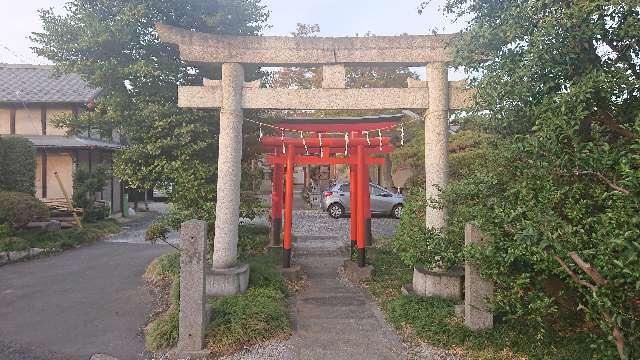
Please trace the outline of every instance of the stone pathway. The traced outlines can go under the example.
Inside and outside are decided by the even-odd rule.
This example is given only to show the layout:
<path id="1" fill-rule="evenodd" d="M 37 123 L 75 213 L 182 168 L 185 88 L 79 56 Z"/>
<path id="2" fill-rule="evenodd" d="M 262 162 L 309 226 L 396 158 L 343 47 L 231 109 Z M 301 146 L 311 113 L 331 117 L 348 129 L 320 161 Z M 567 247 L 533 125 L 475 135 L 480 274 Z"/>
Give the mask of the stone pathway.
<path id="1" fill-rule="evenodd" d="M 385 321 L 373 300 L 360 288 L 342 282 L 338 273 L 343 257 L 329 251 L 327 247 L 318 246 L 318 243 L 327 243 L 331 248 L 337 238 L 314 236 L 298 236 L 296 258 L 305 271 L 309 285 L 294 301 L 295 334 L 290 341 L 293 345 L 293 351 L 297 359 L 343 359 L 347 360 L 370 359 L 404 359 L 406 350 L 400 339 L 395 332 Z"/>
<path id="2" fill-rule="evenodd" d="M 293 359 L 346 359 L 350 360 L 369 359 L 407 359 L 407 350 L 393 329 L 386 323 L 375 302 L 363 289 L 342 281 L 338 270 L 345 256 L 349 241 L 349 218 L 334 219 L 319 210 L 294 210 L 293 231 L 297 239 L 294 245 L 294 261 L 303 267 L 307 280 L 308 286 L 292 299 L 295 334 L 286 342 L 276 342 L 256 347 L 227 358 L 227 360 L 276 359 L 286 360 Z M 375 218 L 373 222 L 374 234 L 378 236 L 389 236 L 393 234 L 398 221 L 393 219 Z"/>

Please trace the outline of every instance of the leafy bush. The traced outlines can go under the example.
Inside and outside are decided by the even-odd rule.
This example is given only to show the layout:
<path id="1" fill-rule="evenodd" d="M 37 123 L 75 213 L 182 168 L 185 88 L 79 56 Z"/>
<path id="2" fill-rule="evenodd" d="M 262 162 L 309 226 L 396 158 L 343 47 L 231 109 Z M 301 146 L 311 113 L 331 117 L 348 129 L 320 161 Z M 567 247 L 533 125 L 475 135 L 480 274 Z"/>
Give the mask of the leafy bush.
<path id="1" fill-rule="evenodd" d="M 58 249 L 71 248 L 85 243 L 89 243 L 97 240 L 108 234 L 116 233 L 120 230 L 120 226 L 115 221 L 109 220 L 85 225 L 82 229 L 78 228 L 64 229 L 57 231 L 50 231 L 42 229 L 22 229 L 14 231 L 15 235 L 28 241 L 30 247 L 34 247 L 46 249 Z"/>
<path id="2" fill-rule="evenodd" d="M 3 239 L 9 237 L 13 235 L 13 232 L 11 228 L 6 224 L 4 224 L 0 223 L 0 239 Z"/>
<path id="3" fill-rule="evenodd" d="M 289 335 L 291 328 L 286 309 L 285 297 L 287 290 L 283 279 L 277 268 L 277 259 L 267 256 L 245 257 L 250 267 L 250 289 L 244 294 L 229 297 L 210 299 L 215 314 L 207 335 L 208 347 L 216 352 L 229 353 L 244 347 L 275 338 L 283 338 Z M 179 282 L 180 257 L 179 252 L 172 252 L 160 256 L 150 264 L 144 276 L 147 281 L 156 286 L 171 286 L 168 309 L 161 315 L 150 323 L 145 330 L 145 342 L 150 350 L 157 351 L 171 347 L 177 343 L 179 330 L 178 317 L 180 287 Z"/>
<path id="4" fill-rule="evenodd" d="M 87 169 L 81 168 L 76 169 L 73 176 L 73 203 L 75 207 L 79 207 L 83 209 L 83 220 L 87 222 L 93 222 L 105 219 L 110 213 L 110 209 L 103 205 L 95 205 L 95 193 L 101 191 L 106 186 L 108 173 L 105 167 L 99 167 L 92 172 Z"/>
<path id="5" fill-rule="evenodd" d="M 35 161 L 36 151 L 34 146 L 28 139 L 18 136 L 4 136 L 0 138 L 0 191 L 17 192 L 35 195 L 35 171 L 36 165 Z"/>
<path id="6" fill-rule="evenodd" d="M 30 247 L 27 241 L 21 238 L 15 237 L 6 237 L 0 240 L 0 251 L 20 251 L 28 249 Z"/>
<path id="7" fill-rule="evenodd" d="M 95 222 L 103 220 L 107 218 L 111 215 L 111 210 L 109 206 L 105 204 L 100 203 L 96 203 L 86 209 L 83 215 L 83 220 L 87 222 Z"/>
<path id="8" fill-rule="evenodd" d="M 288 337 L 291 330 L 285 305 L 284 295 L 278 290 L 266 287 L 255 287 L 249 289 L 246 294 L 220 298 L 210 300 L 215 312 L 214 319 L 207 334 L 207 347 L 217 353 L 231 353 L 245 347 L 253 345 L 271 339 Z"/>
<path id="9" fill-rule="evenodd" d="M 407 265 L 423 264 L 429 268 L 448 268 L 461 265 L 462 249 L 462 238 L 451 238 L 448 232 L 443 233 L 434 229 L 425 227 L 425 210 L 427 202 L 424 189 L 414 187 L 406 198 L 405 207 L 398 228 L 392 243 L 393 248 Z"/>
<path id="10" fill-rule="evenodd" d="M 0 224 L 6 224 L 13 228 L 19 228 L 29 223 L 35 219 L 44 220 L 48 220 L 49 216 L 48 207 L 32 195 L 24 193 L 12 192 L 0 192 Z"/>
<path id="11" fill-rule="evenodd" d="M 263 253 L 264 248 L 267 244 L 268 240 L 269 231 L 268 227 L 259 225 L 240 225 L 238 229 L 238 253 L 240 257 L 244 257 L 255 256 Z"/>
<path id="12" fill-rule="evenodd" d="M 501 359 L 507 360 L 518 359 L 569 359 L 574 360 L 611 358 L 611 351 L 604 353 L 592 347 L 589 338 L 590 328 L 572 329 L 574 323 L 563 317 L 556 318 L 557 322 L 546 325 L 543 332 L 521 321 L 509 321 L 498 316 L 493 329 L 479 332 L 472 331 L 464 326 L 463 320 L 454 315 L 454 303 L 449 300 L 437 298 L 427 298 L 401 294 L 401 286 L 410 282 L 412 275 L 412 267 L 406 265 L 395 252 L 383 245 L 377 249 L 373 264 L 376 270 L 371 280 L 365 284 L 379 302 L 387 320 L 409 339 L 446 349 L 450 349 L 457 354 L 464 353 L 463 358 L 472 360 Z"/>

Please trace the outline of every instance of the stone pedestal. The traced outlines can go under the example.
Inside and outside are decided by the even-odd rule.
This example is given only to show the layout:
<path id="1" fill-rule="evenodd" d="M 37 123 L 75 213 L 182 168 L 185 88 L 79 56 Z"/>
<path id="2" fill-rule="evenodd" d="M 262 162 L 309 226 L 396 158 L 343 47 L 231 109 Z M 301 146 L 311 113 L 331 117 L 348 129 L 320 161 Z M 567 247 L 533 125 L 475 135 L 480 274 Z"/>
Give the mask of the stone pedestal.
<path id="1" fill-rule="evenodd" d="M 463 295 L 463 281 L 464 273 L 462 269 L 457 269 L 446 271 L 432 271 L 420 266 L 415 266 L 414 270 L 412 287 L 415 294 L 422 296 L 433 296 L 456 300 L 461 300 Z"/>
<path id="2" fill-rule="evenodd" d="M 206 277 L 206 292 L 208 296 L 226 296 L 240 294 L 247 291 L 249 280 L 249 266 L 245 264 L 241 264 L 237 266 L 223 269 L 218 269 L 214 268 L 209 270 Z"/>
<path id="3" fill-rule="evenodd" d="M 370 265 L 367 265 L 363 267 L 359 267 L 357 263 L 348 259 L 346 259 L 343 264 L 345 275 L 349 281 L 354 282 L 360 282 L 365 280 L 369 280 L 373 274 L 374 267 Z"/>
<path id="4" fill-rule="evenodd" d="M 489 329 L 493 327 L 493 312 L 491 312 L 487 299 L 493 295 L 493 283 L 482 278 L 478 266 L 468 261 L 465 264 L 465 304 L 464 315 L 465 325 L 472 330 L 478 330 Z M 477 226 L 473 224 L 466 224 L 465 229 L 465 245 L 474 244 L 482 245 L 486 240 L 485 237 Z"/>

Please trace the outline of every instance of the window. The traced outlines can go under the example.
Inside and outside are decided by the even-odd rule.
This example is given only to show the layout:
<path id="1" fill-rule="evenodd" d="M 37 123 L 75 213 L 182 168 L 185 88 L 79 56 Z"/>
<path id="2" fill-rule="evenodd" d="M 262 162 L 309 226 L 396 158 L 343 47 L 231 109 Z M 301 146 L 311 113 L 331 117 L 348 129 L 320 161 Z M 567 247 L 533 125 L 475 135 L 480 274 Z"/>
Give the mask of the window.
<path id="1" fill-rule="evenodd" d="M 371 196 L 382 196 L 382 195 L 387 192 L 376 186 L 371 186 L 370 184 L 370 192 Z"/>

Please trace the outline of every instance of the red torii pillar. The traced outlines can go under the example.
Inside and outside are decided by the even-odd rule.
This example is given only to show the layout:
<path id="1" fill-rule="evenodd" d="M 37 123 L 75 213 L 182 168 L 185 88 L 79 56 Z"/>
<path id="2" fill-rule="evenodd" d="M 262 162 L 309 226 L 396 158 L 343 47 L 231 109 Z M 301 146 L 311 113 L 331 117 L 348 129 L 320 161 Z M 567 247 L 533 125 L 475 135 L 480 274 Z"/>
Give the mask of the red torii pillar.
<path id="1" fill-rule="evenodd" d="M 273 163 L 272 182 L 272 193 L 271 222 L 270 246 L 274 247 L 282 245 L 280 235 L 282 231 L 282 221 L 283 199 L 283 165 L 281 164 Z"/>
<path id="2" fill-rule="evenodd" d="M 293 144 L 289 144 L 286 153 L 287 167 L 286 171 L 285 188 L 284 234 L 283 245 L 283 268 L 290 268 L 291 262 L 292 229 L 292 218 L 293 196 L 293 183 L 294 163 L 295 149 Z"/>

